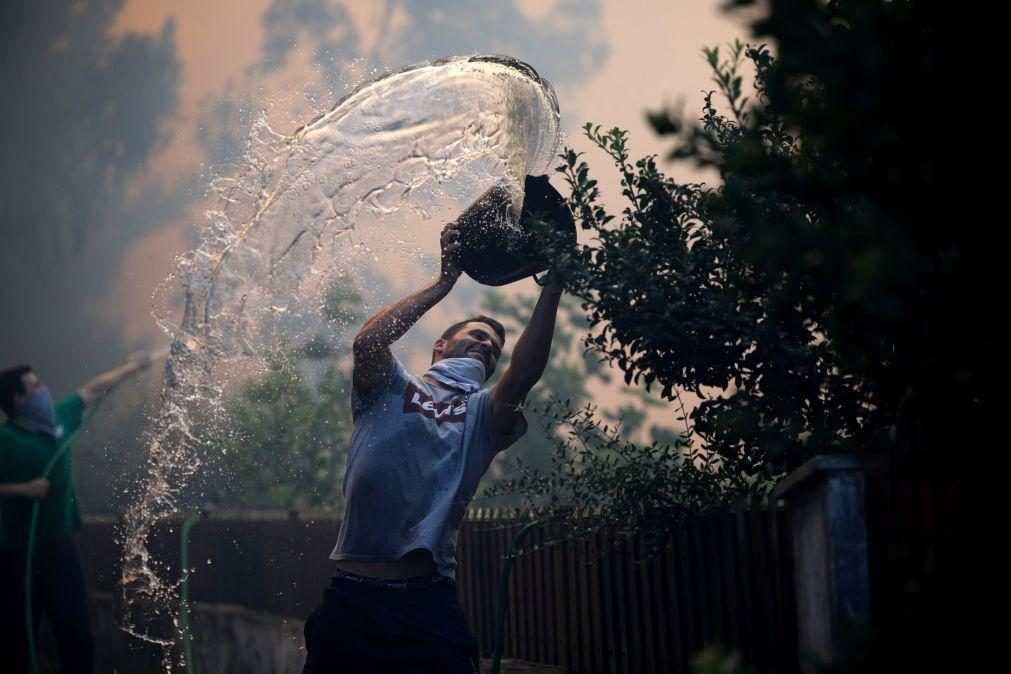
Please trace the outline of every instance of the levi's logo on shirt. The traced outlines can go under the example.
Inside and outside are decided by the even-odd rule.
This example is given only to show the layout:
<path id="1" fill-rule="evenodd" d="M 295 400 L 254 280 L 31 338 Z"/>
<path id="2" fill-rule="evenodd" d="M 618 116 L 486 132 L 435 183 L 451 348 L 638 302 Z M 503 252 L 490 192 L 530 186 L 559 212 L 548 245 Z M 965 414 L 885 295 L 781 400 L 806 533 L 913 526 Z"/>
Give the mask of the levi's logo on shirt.
<path id="1" fill-rule="evenodd" d="M 445 402 L 438 402 L 433 400 L 432 396 L 416 386 L 413 382 L 409 382 L 405 391 L 403 413 L 419 413 L 434 420 L 439 424 L 446 422 L 453 422 L 457 423 L 464 422 L 466 417 L 467 397 L 455 398 Z"/>

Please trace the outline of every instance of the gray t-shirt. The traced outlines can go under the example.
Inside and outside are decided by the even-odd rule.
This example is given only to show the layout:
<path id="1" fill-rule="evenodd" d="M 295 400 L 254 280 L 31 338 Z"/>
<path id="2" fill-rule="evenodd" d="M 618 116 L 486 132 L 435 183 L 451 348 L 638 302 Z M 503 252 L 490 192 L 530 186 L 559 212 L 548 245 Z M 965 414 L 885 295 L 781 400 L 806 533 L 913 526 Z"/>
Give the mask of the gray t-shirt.
<path id="1" fill-rule="evenodd" d="M 527 430 L 527 420 L 521 415 L 508 434 L 500 434 L 492 428 L 491 387 L 469 394 L 430 384 L 420 377 L 408 373 L 396 357 L 390 379 L 362 400 L 352 391 L 352 409 L 355 426 L 351 438 L 343 489 L 346 509 L 331 559 L 354 561 L 395 561 L 416 548 L 430 549 L 440 574 L 455 579 L 457 532 L 466 508 L 495 455 L 518 440 Z"/>

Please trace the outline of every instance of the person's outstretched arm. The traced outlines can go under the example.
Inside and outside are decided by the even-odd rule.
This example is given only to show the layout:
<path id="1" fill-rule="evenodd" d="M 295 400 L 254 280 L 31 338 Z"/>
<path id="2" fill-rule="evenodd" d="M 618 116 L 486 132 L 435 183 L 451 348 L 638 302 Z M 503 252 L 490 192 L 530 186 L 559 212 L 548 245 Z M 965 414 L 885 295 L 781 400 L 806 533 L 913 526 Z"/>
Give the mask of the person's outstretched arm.
<path id="1" fill-rule="evenodd" d="M 448 294 L 461 274 L 456 253 L 460 246 L 456 222 L 449 222 L 444 229 L 441 238 L 441 274 L 434 283 L 383 309 L 369 319 L 360 330 L 353 342 L 354 367 L 353 372 L 353 385 L 362 397 L 387 380 L 393 368 L 393 356 L 389 347 L 402 336 L 429 310 Z"/>
<path id="2" fill-rule="evenodd" d="M 518 408 L 524 401 L 527 395 L 543 374 L 549 358 L 557 311 L 562 291 L 561 287 L 552 282 L 544 286 L 530 319 L 517 341 L 508 367 L 492 390 L 492 425 L 497 432 L 508 433 L 521 413 Z"/>
<path id="3" fill-rule="evenodd" d="M 108 371 L 90 380 L 80 387 L 77 392 L 86 406 L 102 398 L 113 390 L 127 378 L 137 372 L 148 368 L 152 362 L 151 354 L 147 352 L 139 352 L 131 355 L 126 363 L 118 367 Z"/>

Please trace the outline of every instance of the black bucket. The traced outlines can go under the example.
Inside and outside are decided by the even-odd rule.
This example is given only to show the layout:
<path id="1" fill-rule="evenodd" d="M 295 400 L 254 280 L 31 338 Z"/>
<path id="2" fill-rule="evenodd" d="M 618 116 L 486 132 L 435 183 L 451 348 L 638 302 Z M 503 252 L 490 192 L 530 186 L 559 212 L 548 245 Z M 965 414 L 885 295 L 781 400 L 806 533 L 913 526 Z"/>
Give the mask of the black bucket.
<path id="1" fill-rule="evenodd" d="M 518 229 L 514 224 L 515 218 L 510 212 L 511 201 L 508 191 L 503 186 L 496 186 L 486 192 L 457 218 L 461 247 L 458 253 L 461 269 L 477 282 L 491 286 L 500 286 L 550 269 L 551 263 L 543 251 L 539 250 L 529 224 L 535 218 L 550 223 L 574 246 L 576 239 L 576 225 L 573 217 L 560 193 L 551 186 L 547 176 L 526 176 L 524 188 L 524 198 Z"/>

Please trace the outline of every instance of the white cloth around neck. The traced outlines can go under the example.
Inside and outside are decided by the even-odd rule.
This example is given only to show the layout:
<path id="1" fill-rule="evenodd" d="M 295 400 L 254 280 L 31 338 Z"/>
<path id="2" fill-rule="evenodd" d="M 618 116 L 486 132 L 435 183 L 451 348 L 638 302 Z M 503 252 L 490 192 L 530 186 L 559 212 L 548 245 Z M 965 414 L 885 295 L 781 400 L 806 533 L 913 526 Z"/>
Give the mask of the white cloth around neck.
<path id="1" fill-rule="evenodd" d="M 468 393 L 479 391 L 486 378 L 484 363 L 477 359 L 468 357 L 459 357 L 457 358 L 445 358 L 434 363 L 426 374 L 441 383 L 459 388 Z"/>

